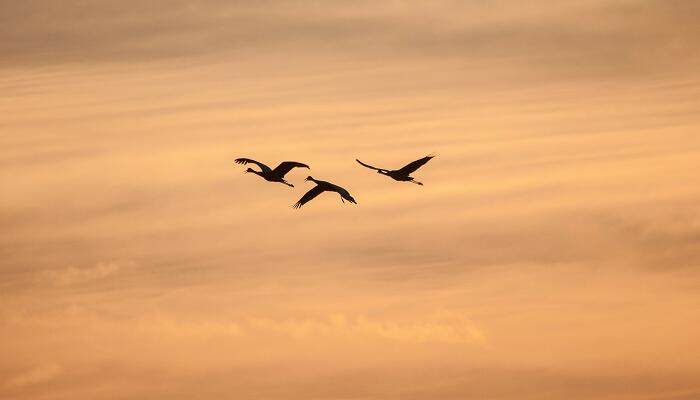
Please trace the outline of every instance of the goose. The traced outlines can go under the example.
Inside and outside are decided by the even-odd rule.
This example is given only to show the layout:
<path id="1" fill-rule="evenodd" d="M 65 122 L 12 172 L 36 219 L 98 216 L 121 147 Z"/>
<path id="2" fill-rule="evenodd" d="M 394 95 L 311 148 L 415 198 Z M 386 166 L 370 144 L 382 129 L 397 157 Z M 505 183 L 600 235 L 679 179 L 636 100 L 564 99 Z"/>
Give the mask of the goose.
<path id="1" fill-rule="evenodd" d="M 281 163 L 274 169 L 272 169 L 263 163 L 247 158 L 238 158 L 234 161 L 239 164 L 244 164 L 252 163 L 258 165 L 262 171 L 256 171 L 249 167 L 244 173 L 254 173 L 271 182 L 279 182 L 291 187 L 295 187 L 283 178 L 289 171 L 296 167 L 305 168 L 309 169 L 308 165 L 302 163 L 291 161 L 285 161 Z"/>
<path id="2" fill-rule="evenodd" d="M 412 173 L 432 159 L 435 155 L 429 155 L 418 160 L 412 162 L 397 170 L 391 170 L 374 167 L 364 163 L 357 158 L 356 161 L 363 166 L 377 171 L 377 173 L 388 176 L 397 181 L 407 181 L 415 184 L 422 185 L 422 183 L 414 180 L 414 177 L 408 176 Z"/>
<path id="3" fill-rule="evenodd" d="M 330 191 L 338 193 L 341 197 L 341 201 L 345 203 L 344 199 L 353 204 L 357 204 L 355 200 L 346 189 L 326 181 L 317 180 L 310 176 L 309 176 L 304 180 L 315 182 L 317 186 L 316 186 L 303 195 L 299 201 L 292 206 L 295 208 L 299 208 L 325 191 Z"/>

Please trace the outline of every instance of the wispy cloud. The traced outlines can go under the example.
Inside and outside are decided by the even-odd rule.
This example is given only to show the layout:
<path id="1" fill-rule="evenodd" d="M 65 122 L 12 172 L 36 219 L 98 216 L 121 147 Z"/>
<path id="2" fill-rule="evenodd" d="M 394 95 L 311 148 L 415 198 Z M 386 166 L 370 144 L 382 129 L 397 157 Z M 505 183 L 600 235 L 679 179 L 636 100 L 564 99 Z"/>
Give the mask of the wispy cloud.
<path id="1" fill-rule="evenodd" d="M 40 274 L 39 280 L 45 280 L 54 285 L 65 286 L 94 282 L 108 277 L 117 273 L 124 268 L 124 264 L 128 267 L 133 266 L 133 263 L 101 262 L 91 267 L 85 268 L 70 267 L 63 269 L 43 271 Z"/>
<path id="2" fill-rule="evenodd" d="M 518 1 L 470 2 L 442 1 L 404 5 L 392 1 L 315 3 L 305 5 L 290 1 L 252 2 L 224 2 L 213 0 L 193 4 L 183 1 L 158 1 L 141 4 L 109 1 L 96 4 L 72 1 L 48 1 L 39 6 L 33 3 L 6 3 L 0 32 L 6 39 L 0 48 L 5 65 L 50 65 L 56 63 L 126 63 L 171 58 L 215 55 L 251 57 L 262 54 L 285 54 L 289 52 L 347 53 L 375 58 L 380 55 L 465 58 L 517 65 L 521 68 L 535 67 L 584 73 L 634 73 L 656 69 L 690 68 L 698 62 L 692 40 L 699 32 L 692 16 L 698 12 L 695 2 L 687 0 L 669 2 L 654 0 L 640 2 L 584 0 L 553 5 L 546 2 L 531 2 L 526 8 Z M 685 61 L 681 64 L 670 61 L 680 57 Z"/>
<path id="3" fill-rule="evenodd" d="M 315 337 L 340 337 L 367 336 L 403 342 L 414 342 L 423 343 L 436 342 L 459 343 L 472 343 L 477 344 L 483 340 L 484 334 L 470 321 L 466 319 L 451 322 L 441 321 L 421 321 L 416 323 L 376 320 L 362 315 L 354 317 L 350 317 L 343 314 L 330 315 L 327 319 L 276 320 L 267 318 L 254 318 L 249 322 L 253 328 L 262 330 L 282 333 L 295 338 L 313 339 Z"/>
<path id="4" fill-rule="evenodd" d="M 5 387 L 9 389 L 16 389 L 48 382 L 58 377 L 62 373 L 62 369 L 58 364 L 47 364 L 39 365 L 17 375 L 13 376 L 6 380 Z"/>

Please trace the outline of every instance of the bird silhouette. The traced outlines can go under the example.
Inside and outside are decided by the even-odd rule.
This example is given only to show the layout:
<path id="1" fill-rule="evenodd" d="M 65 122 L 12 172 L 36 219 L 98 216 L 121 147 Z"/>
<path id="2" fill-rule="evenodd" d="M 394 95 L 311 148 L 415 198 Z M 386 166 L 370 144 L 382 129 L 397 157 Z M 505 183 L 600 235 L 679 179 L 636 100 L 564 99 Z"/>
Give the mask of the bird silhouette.
<path id="1" fill-rule="evenodd" d="M 291 187 L 295 187 L 283 178 L 289 171 L 296 167 L 305 168 L 309 169 L 309 166 L 302 163 L 291 161 L 285 161 L 281 163 L 274 169 L 272 169 L 263 163 L 247 158 L 239 158 L 234 161 L 239 164 L 244 164 L 252 163 L 258 165 L 262 171 L 256 171 L 249 167 L 244 173 L 254 173 L 271 182 L 279 182 Z"/>
<path id="2" fill-rule="evenodd" d="M 420 185 L 424 185 L 422 183 L 414 180 L 414 177 L 408 176 L 412 173 L 425 164 L 435 156 L 430 155 L 417 160 L 412 162 L 408 164 L 400 169 L 396 170 L 391 170 L 380 168 L 374 167 L 370 165 L 364 163 L 358 159 L 355 160 L 363 166 L 377 171 L 377 173 L 382 174 L 388 176 L 397 181 L 405 181 L 413 183 Z"/>
<path id="3" fill-rule="evenodd" d="M 337 193 L 341 196 L 341 200 L 344 204 L 346 199 L 349 203 L 357 204 L 355 200 L 346 189 L 326 181 L 317 180 L 310 176 L 308 176 L 304 181 L 312 181 L 316 183 L 316 186 L 303 195 L 299 201 L 293 205 L 294 208 L 299 208 L 325 191 L 332 191 Z"/>

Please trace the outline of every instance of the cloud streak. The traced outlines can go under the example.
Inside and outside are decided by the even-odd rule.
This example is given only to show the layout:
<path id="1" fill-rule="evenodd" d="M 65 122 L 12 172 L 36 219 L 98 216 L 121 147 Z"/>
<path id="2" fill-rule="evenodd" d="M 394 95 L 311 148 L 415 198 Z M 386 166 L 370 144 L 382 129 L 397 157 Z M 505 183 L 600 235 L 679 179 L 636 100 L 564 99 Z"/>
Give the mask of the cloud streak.
<path id="1" fill-rule="evenodd" d="M 290 1 L 250 2 L 225 2 L 214 0 L 194 4 L 184 1 L 159 1 L 141 4 L 110 1 L 97 3 L 49 1 L 39 6 L 33 2 L 5 3 L 2 24 L 3 44 L 0 48 L 5 66 L 50 65 L 56 63 L 124 63 L 212 55 L 250 58 L 262 55 L 317 52 L 327 54 L 348 53 L 359 56 L 429 57 L 451 57 L 488 60 L 492 63 L 578 74 L 631 74 L 663 68 L 690 71 L 697 63 L 692 38 L 699 33 L 692 17 L 698 11 L 695 3 L 688 0 L 668 2 L 649 0 L 642 2 L 586 0 L 557 5 L 536 2 L 525 8 L 516 1 L 496 1 L 487 3 L 443 1 L 424 4 L 401 5 L 394 2 L 339 2 L 302 5 Z M 678 57 L 685 57 L 682 64 L 670 62 Z"/>

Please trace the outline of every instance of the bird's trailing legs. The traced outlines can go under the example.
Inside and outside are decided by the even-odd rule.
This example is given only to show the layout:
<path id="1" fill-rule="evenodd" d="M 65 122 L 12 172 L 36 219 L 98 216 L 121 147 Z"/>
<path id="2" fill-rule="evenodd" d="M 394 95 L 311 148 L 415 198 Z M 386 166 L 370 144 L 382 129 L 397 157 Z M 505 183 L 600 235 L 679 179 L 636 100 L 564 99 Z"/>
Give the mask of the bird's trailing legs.
<path id="1" fill-rule="evenodd" d="M 422 187 L 423 183 L 416 181 L 412 179 L 413 180 L 408 181 L 415 184 L 420 185 L 421 185 Z"/>

